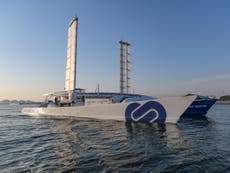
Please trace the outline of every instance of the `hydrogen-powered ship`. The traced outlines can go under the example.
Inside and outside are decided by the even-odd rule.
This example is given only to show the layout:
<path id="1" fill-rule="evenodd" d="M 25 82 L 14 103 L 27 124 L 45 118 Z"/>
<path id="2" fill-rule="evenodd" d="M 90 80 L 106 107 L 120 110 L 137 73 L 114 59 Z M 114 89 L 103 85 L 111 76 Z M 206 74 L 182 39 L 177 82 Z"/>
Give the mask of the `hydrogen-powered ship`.
<path id="1" fill-rule="evenodd" d="M 78 18 L 74 18 L 70 23 L 68 30 L 68 39 L 67 56 L 66 71 L 65 90 L 63 91 L 47 94 L 45 101 L 41 106 L 33 108 L 24 108 L 21 112 L 31 115 L 37 115 L 64 116 L 79 117 L 114 120 L 125 121 L 145 122 L 149 123 L 156 122 L 165 122 L 176 123 L 184 112 L 191 104 L 195 100 L 196 96 L 173 97 L 169 98 L 162 98 L 158 99 L 143 95 L 135 94 L 130 94 L 130 51 L 128 43 L 121 41 L 120 42 L 120 93 L 110 93 L 102 92 L 88 93 L 84 89 L 76 88 L 76 57 Z"/>

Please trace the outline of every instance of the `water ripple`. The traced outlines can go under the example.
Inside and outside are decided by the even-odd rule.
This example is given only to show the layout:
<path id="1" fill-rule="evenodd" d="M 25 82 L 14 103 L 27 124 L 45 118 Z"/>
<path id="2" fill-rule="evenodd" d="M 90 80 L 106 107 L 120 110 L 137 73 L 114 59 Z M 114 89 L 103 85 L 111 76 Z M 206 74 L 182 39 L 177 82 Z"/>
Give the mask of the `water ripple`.
<path id="1" fill-rule="evenodd" d="M 153 124 L 127 123 L 115 121 L 103 121 L 87 119 L 69 118 L 58 119 L 47 117 L 31 117 L 18 113 L 22 107 L 12 106 L 4 107 L 1 104 L 0 109 L 0 172 L 100 172 L 230 172 L 230 150 L 229 146 L 230 140 L 229 132 L 230 116 L 230 107 L 225 105 L 215 105 L 210 111 L 207 118 L 187 118 L 181 119 L 177 125 L 169 124 Z"/>

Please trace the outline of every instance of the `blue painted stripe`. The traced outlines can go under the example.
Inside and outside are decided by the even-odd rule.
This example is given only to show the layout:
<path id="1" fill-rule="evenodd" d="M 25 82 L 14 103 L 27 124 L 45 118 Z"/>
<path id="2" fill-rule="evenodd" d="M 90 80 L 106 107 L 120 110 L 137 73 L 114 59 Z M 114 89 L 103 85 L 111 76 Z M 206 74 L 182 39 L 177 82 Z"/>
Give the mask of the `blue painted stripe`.
<path id="1" fill-rule="evenodd" d="M 204 99 L 200 100 L 195 100 L 190 106 L 184 113 L 183 115 L 206 115 L 209 109 L 215 104 L 216 100 L 217 99 Z"/>

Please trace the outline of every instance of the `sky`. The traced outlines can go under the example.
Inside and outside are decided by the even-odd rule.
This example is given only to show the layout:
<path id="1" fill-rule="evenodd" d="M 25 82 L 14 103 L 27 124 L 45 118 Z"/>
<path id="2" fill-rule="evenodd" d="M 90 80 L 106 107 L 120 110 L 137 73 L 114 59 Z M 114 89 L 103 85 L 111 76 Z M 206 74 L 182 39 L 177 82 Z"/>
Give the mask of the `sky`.
<path id="1" fill-rule="evenodd" d="M 0 99 L 19 99 L 42 100 L 43 94 L 64 89 L 67 40 L 67 31 L 69 23 L 76 15 L 79 19 L 77 50 L 77 87 L 84 88 L 88 91 L 94 91 L 98 84 L 100 84 L 100 90 L 118 92 L 119 88 L 119 40 L 128 41 L 131 45 L 131 89 L 133 93 L 146 94 L 159 97 L 181 95 L 189 93 L 218 96 L 230 93 L 230 1 L 223 0 L 120 0 L 6 0 L 0 0 Z"/>

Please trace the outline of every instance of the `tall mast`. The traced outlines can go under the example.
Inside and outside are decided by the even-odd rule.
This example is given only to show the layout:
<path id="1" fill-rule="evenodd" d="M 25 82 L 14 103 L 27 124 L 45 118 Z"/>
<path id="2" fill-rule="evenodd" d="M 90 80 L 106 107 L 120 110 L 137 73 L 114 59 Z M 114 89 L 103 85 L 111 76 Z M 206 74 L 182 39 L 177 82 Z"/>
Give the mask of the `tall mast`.
<path id="1" fill-rule="evenodd" d="M 130 87 L 131 89 L 130 82 L 130 47 L 129 49 L 130 44 L 126 42 L 122 41 L 118 42 L 120 43 L 120 93 L 130 93 Z"/>
<path id="2" fill-rule="evenodd" d="M 77 50 L 77 34 L 78 22 L 78 18 L 76 17 L 70 22 L 68 30 L 68 37 L 67 52 L 67 56 L 66 71 L 65 86 L 65 90 L 67 91 L 71 91 L 75 89 L 76 87 L 76 68 Z"/>

